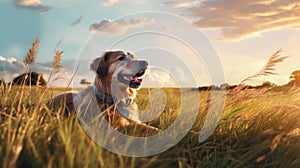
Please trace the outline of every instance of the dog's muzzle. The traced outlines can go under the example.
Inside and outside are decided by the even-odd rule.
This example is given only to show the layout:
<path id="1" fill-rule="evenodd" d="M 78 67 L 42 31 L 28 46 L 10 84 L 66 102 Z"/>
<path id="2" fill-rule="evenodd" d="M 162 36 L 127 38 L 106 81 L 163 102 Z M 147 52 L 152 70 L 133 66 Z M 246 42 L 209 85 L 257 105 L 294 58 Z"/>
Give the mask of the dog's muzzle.
<path id="1" fill-rule="evenodd" d="M 131 88 L 132 88 L 136 89 L 140 87 L 143 80 L 142 77 L 144 75 L 148 65 L 148 62 L 146 61 L 135 61 L 133 64 L 133 73 L 129 74 L 125 74 L 119 73 L 118 76 L 118 80 L 123 83 L 127 85 Z"/>

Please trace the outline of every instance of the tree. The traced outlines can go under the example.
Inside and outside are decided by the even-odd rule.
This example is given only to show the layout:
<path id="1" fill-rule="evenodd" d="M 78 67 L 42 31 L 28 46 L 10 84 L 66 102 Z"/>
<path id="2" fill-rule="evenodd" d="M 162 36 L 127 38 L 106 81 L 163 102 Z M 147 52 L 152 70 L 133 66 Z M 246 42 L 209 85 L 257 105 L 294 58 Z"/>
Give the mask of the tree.
<path id="1" fill-rule="evenodd" d="M 25 73 L 21 75 L 20 75 L 13 79 L 12 84 L 15 85 L 33 85 L 46 86 L 46 82 L 42 76 L 43 75 L 36 72 L 28 72 L 30 73 Z"/>
<path id="2" fill-rule="evenodd" d="M 260 86 L 263 87 L 273 87 L 278 86 L 276 84 L 268 81 L 264 81 L 266 82 L 262 82 L 264 83 Z"/>
<path id="3" fill-rule="evenodd" d="M 82 79 L 80 82 L 81 85 L 90 85 L 92 83 L 86 80 L 87 79 Z"/>
<path id="4" fill-rule="evenodd" d="M 220 87 L 221 90 L 229 90 L 230 89 L 230 85 L 227 83 L 223 83 L 225 84 L 221 84 Z"/>
<path id="5" fill-rule="evenodd" d="M 295 86 L 300 87 L 300 70 L 297 70 L 292 72 L 290 77 L 291 81 L 286 85 L 291 86 Z"/>

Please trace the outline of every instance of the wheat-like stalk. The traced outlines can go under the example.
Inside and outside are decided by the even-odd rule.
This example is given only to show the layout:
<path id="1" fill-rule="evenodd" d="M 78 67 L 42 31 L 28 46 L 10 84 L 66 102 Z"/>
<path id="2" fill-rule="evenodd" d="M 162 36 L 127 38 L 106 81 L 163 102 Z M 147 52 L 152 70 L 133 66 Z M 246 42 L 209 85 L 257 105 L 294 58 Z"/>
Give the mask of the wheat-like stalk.
<path id="1" fill-rule="evenodd" d="M 38 52 L 38 49 L 40 41 L 41 40 L 37 39 L 32 43 L 32 45 L 27 54 L 25 60 L 24 59 L 25 66 L 28 66 L 36 61 L 36 57 Z"/>
<path id="2" fill-rule="evenodd" d="M 49 84 L 51 80 L 53 82 L 59 78 L 57 76 L 53 81 L 52 79 L 53 75 L 58 73 L 59 72 L 61 67 L 62 55 L 65 51 L 60 51 L 56 49 L 55 50 L 55 54 L 54 59 L 52 65 L 53 69 L 50 73 L 47 83 L 48 84 Z"/>
<path id="3" fill-rule="evenodd" d="M 250 80 L 257 77 L 264 76 L 274 75 L 278 73 L 275 72 L 275 68 L 274 68 L 277 64 L 282 62 L 287 58 L 290 56 L 280 56 L 282 49 L 280 49 L 271 55 L 271 56 L 268 61 L 262 68 L 259 72 L 253 75 L 246 78 L 239 83 L 242 84 L 249 80 Z"/>
<path id="4" fill-rule="evenodd" d="M 53 66 L 55 69 L 59 69 L 61 67 L 62 53 L 63 55 L 64 51 L 55 50 L 55 54 L 53 64 Z"/>

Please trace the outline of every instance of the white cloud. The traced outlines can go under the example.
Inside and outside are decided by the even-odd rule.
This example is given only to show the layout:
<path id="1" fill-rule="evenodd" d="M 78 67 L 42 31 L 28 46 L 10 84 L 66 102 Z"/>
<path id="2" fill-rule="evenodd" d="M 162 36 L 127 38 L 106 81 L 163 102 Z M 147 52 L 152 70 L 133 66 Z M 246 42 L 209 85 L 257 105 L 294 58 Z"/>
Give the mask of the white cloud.
<path id="1" fill-rule="evenodd" d="M 180 69 L 178 67 L 174 67 L 169 71 L 167 70 L 154 67 L 149 67 L 149 69 L 147 70 L 143 80 L 143 86 L 148 87 L 175 87 L 190 86 L 184 75 L 184 72 Z"/>
<path id="2" fill-rule="evenodd" d="M 170 80 L 171 78 L 170 74 L 168 72 L 158 69 L 151 68 L 147 70 L 147 72 L 144 77 L 143 82 L 143 86 L 148 87 L 161 87 L 172 86 L 176 86 L 176 83 L 174 81 Z"/>
<path id="3" fill-rule="evenodd" d="M 6 60 L 7 62 L 13 64 L 11 63 L 17 62 L 17 59 L 12 57 L 11 57 Z"/>
<path id="4" fill-rule="evenodd" d="M 169 1 L 167 2 L 163 2 L 162 4 L 167 6 L 171 6 L 177 8 L 189 7 L 193 5 L 195 5 L 199 2 L 197 1 L 188 2 L 184 1 L 186 2 L 182 1 Z"/>
<path id="5" fill-rule="evenodd" d="M 25 67 L 24 62 L 13 57 L 6 58 L 2 56 L 0 56 L 0 76 L 7 82 L 11 81 L 17 76 L 23 73 L 24 73 Z M 52 68 L 41 64 L 33 64 L 29 69 L 43 74 L 48 74 L 51 72 Z"/>
<path id="6" fill-rule="evenodd" d="M 39 0 L 14 0 L 14 4 L 18 7 L 27 8 L 27 9 L 36 10 L 40 12 L 46 12 L 51 9 L 51 7 L 41 4 L 43 3 Z"/>
<path id="7" fill-rule="evenodd" d="M 112 6 L 119 2 L 121 0 L 108 0 L 107 2 L 103 2 L 102 5 L 108 7 Z"/>
<path id="8" fill-rule="evenodd" d="M 181 83 L 186 83 L 187 81 L 186 77 L 183 71 L 178 67 L 173 67 L 170 72 L 172 75 L 172 76 L 176 77 L 176 81 L 177 80 Z"/>
<path id="9" fill-rule="evenodd" d="M 89 32 L 103 32 L 115 35 L 119 35 L 123 34 L 127 31 L 132 28 L 146 26 L 144 25 L 148 25 L 154 22 L 154 20 L 153 19 L 145 18 L 137 18 L 139 19 L 123 20 L 117 20 L 115 21 L 103 19 L 100 23 L 95 23 L 91 25 L 90 26 L 89 30 L 91 31 Z"/>
<path id="10" fill-rule="evenodd" d="M 93 82 L 93 72 L 89 70 L 88 66 L 90 62 L 88 61 L 83 61 L 82 63 L 82 67 L 85 67 L 73 77 L 74 71 L 74 65 L 76 61 L 77 60 L 69 60 L 71 61 L 66 61 L 62 63 L 62 68 L 58 71 L 54 71 L 53 67 L 51 62 L 40 64 L 34 64 L 30 67 L 30 71 L 34 71 L 42 74 L 44 79 L 48 82 L 48 86 L 53 86 L 66 87 L 70 82 L 73 78 L 73 82 L 71 82 L 71 86 L 76 87 L 81 87 L 83 86 L 79 84 L 81 79 L 86 79 L 91 82 Z M 7 83 L 11 81 L 16 77 L 21 74 L 24 73 L 25 67 L 23 61 L 17 59 L 12 57 L 8 58 L 3 57 L 5 56 L 0 56 L 0 79 L 4 79 Z M 50 76 L 51 73 L 51 78 Z"/>
<path id="11" fill-rule="evenodd" d="M 7 61 L 5 60 L 7 59 L 2 56 L 0 56 L 0 61 Z"/>
<path id="12" fill-rule="evenodd" d="M 195 19 L 194 23 L 200 28 L 207 29 L 219 29 L 222 33 L 221 40 L 228 41 L 239 40 L 261 35 L 262 32 L 273 30 L 278 30 L 284 28 L 299 28 L 300 24 L 300 0 L 244 0 L 240 1 L 234 0 L 210 0 L 208 1 L 198 1 L 198 5 L 184 7 L 183 10 L 185 15 L 191 16 Z M 177 7 L 185 3 L 173 2 L 169 2 L 170 6 Z"/>
<path id="13" fill-rule="evenodd" d="M 8 62 L 6 63 L 12 64 L 18 61 L 17 60 L 17 59 L 13 57 L 6 58 L 2 56 L 0 56 L 0 61 L 3 63 Z M 1 66 L 0 69 L 1 71 Z"/>
<path id="14" fill-rule="evenodd" d="M 0 78 L 6 80 L 4 81 L 9 81 L 11 80 L 19 74 L 24 71 L 24 65 L 22 61 L 17 61 L 17 59 L 12 57 L 8 58 L 6 58 L 2 56 L 0 56 Z"/>

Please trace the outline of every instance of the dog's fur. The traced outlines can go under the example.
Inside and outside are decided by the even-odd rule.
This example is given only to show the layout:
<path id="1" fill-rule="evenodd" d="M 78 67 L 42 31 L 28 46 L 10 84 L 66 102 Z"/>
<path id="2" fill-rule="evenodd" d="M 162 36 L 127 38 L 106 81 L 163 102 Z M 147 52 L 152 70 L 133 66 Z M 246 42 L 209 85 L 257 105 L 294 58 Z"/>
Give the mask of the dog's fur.
<path id="1" fill-rule="evenodd" d="M 65 104 L 65 113 L 68 115 L 75 112 L 81 117 L 90 119 L 100 115 L 104 116 L 108 123 L 116 129 L 124 128 L 125 126 L 136 125 L 141 127 L 148 132 L 157 132 L 158 129 L 142 123 L 139 119 L 137 106 L 134 102 L 136 95 L 136 90 L 140 88 L 142 80 L 140 77 L 144 74 L 148 64 L 146 61 L 137 60 L 136 56 L 129 52 L 121 51 L 110 51 L 105 53 L 100 57 L 95 59 L 90 65 L 90 69 L 96 73 L 95 81 L 92 87 L 89 87 L 78 93 L 68 93 L 60 94 L 54 97 L 51 102 L 52 105 L 58 105 Z M 125 110 L 127 113 L 127 117 L 121 112 Z M 97 102 L 94 104 L 90 103 L 92 102 Z"/>

